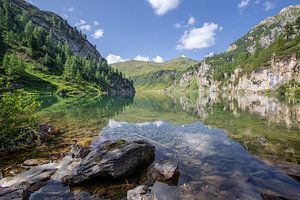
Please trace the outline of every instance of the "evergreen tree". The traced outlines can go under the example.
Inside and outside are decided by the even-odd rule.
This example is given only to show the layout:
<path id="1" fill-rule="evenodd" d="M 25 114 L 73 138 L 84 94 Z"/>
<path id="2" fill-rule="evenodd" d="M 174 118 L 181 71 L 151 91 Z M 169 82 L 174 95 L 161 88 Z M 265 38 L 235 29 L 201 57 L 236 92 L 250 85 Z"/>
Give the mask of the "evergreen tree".
<path id="1" fill-rule="evenodd" d="M 64 71 L 63 70 L 63 62 L 62 57 L 58 54 L 55 59 L 55 63 L 56 69 L 60 72 Z"/>
<path id="2" fill-rule="evenodd" d="M 14 24 L 14 18 L 11 7 L 11 3 L 10 0 L 3 0 L 3 16 L 4 14 L 3 23 L 3 27 L 5 31 L 13 30 Z"/>
<path id="3" fill-rule="evenodd" d="M 1 63 L 4 56 L 6 52 L 6 42 L 4 41 L 3 34 L 3 29 L 0 23 L 0 63 Z"/>
<path id="4" fill-rule="evenodd" d="M 64 67 L 63 75 L 66 80 L 71 81 L 74 79 L 75 75 L 76 71 L 77 72 L 76 68 L 76 64 L 75 57 L 73 56 L 68 56 L 65 64 Z"/>

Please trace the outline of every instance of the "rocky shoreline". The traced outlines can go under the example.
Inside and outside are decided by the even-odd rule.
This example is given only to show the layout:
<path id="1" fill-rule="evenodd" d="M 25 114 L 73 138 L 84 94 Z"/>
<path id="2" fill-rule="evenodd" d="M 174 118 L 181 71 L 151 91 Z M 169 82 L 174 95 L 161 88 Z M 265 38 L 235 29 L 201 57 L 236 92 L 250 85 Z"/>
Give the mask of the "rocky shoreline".
<path id="1" fill-rule="evenodd" d="M 77 144 L 72 145 L 70 151 L 59 161 L 51 162 L 41 159 L 36 159 L 26 160 L 22 166 L 28 170 L 11 177 L 7 177 L 0 179 L 0 199 L 6 200 L 13 199 L 27 200 L 46 199 L 73 199 L 77 200 L 84 199 L 90 200 L 113 199 L 143 200 L 166 199 L 194 199 L 202 193 L 197 189 L 217 191 L 218 186 L 213 183 L 222 183 L 226 185 L 230 185 L 230 181 L 225 178 L 217 177 L 209 177 L 209 181 L 213 184 L 208 188 L 203 188 L 201 182 L 193 181 L 188 184 L 178 185 L 180 171 L 177 162 L 169 160 L 155 160 L 155 147 L 151 144 L 142 140 L 133 140 L 129 141 L 121 140 L 108 140 L 92 148 L 85 148 Z M 286 164 L 276 164 L 276 166 L 282 169 L 290 176 L 299 180 L 299 167 Z M 281 197 L 271 191 L 261 193 L 261 199 L 288 199 L 285 197 Z M 223 194 L 215 197 L 218 199 L 228 197 L 236 199 L 234 196 Z"/>
<path id="2" fill-rule="evenodd" d="M 29 170 L 10 177 L 6 177 L 0 180 L 0 199 L 42 199 L 46 197 L 53 199 L 99 199 L 101 198 L 91 196 L 91 193 L 84 191 L 72 191 L 72 188 L 79 187 L 94 181 L 108 180 L 112 183 L 117 182 L 121 179 L 128 179 L 135 176 L 138 180 L 130 186 L 133 187 L 142 181 L 147 185 L 151 185 L 157 180 L 172 183 L 178 181 L 179 171 L 177 164 L 171 161 L 154 161 L 155 153 L 155 147 L 144 141 L 138 140 L 132 141 L 116 140 L 114 141 L 107 141 L 103 143 L 96 148 L 92 149 L 83 148 L 77 144 L 72 145 L 70 153 L 65 156 L 58 162 L 46 163 L 40 160 L 30 160 L 23 162 Z M 127 194 L 132 194 L 132 191 Z M 129 199 L 133 199 L 131 196 Z"/>

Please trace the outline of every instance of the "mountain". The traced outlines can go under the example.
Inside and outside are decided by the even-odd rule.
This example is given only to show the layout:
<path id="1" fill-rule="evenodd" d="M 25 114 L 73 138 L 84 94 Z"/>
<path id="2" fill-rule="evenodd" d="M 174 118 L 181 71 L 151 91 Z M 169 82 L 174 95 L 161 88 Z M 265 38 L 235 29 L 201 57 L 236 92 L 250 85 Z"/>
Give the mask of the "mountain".
<path id="1" fill-rule="evenodd" d="M 2 62 L 2 66 L 0 66 L 0 91 L 11 91 L 35 93 L 83 94 L 101 94 L 105 93 L 116 94 L 134 94 L 134 89 L 133 84 L 120 73 L 109 67 L 106 61 L 91 43 L 87 39 L 85 35 L 74 27 L 70 26 L 67 21 L 54 13 L 40 10 L 36 7 L 23 0 L 0 0 L 0 43 L 1 47 L 0 56 L 0 62 Z"/>
<path id="2" fill-rule="evenodd" d="M 140 89 L 144 89 L 145 88 L 153 90 L 167 88 L 172 86 L 173 82 L 177 80 L 183 72 L 192 66 L 199 62 L 188 58 L 183 57 L 179 57 L 162 63 L 158 63 L 149 61 L 140 61 L 132 60 L 124 62 L 117 63 L 112 65 L 112 67 L 124 72 L 126 77 L 130 77 L 134 84 L 134 86 Z"/>
<path id="3" fill-rule="evenodd" d="M 274 92 L 287 95 L 291 94 L 300 99 L 300 64 L 299 60 L 300 52 L 300 5 L 286 7 L 275 16 L 268 18 L 257 25 L 244 36 L 232 44 L 224 53 L 207 58 L 198 64 L 192 67 L 185 72 L 177 83 L 176 87 L 185 88 L 192 84 L 198 87 L 202 91 L 214 92 L 218 91 L 256 92 Z"/>

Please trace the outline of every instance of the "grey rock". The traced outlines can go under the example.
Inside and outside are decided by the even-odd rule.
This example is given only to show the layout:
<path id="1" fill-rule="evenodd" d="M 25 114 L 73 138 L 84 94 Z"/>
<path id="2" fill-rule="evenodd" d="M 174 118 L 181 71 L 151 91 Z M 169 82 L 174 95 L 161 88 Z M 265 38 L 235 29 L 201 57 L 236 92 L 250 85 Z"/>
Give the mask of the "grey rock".
<path id="1" fill-rule="evenodd" d="M 168 160 L 161 160 L 157 161 L 154 161 L 150 166 L 147 172 L 147 178 L 150 179 L 156 180 L 162 182 L 171 183 L 176 185 L 178 181 L 178 178 L 180 174 L 178 165 L 176 162 Z"/>
<path id="2" fill-rule="evenodd" d="M 0 180 L 0 187 L 9 187 L 18 186 L 22 184 L 28 184 L 33 186 L 34 184 L 45 182 L 49 180 L 51 176 L 55 173 L 58 168 L 58 163 L 48 163 L 50 164 L 46 164 L 39 166 L 32 167 L 30 170 L 23 172 L 20 173 L 15 176 L 11 177 L 6 177 Z"/>
<path id="3" fill-rule="evenodd" d="M 75 144 L 71 146 L 70 155 L 71 153 L 72 157 L 77 158 L 82 158 L 88 155 L 89 151 L 89 149 L 88 148 L 84 148 L 81 146 L 77 144 Z"/>
<path id="4" fill-rule="evenodd" d="M 121 140 L 116 141 L 107 141 L 103 143 L 98 147 L 90 152 L 82 161 L 78 167 L 77 174 L 68 176 L 67 176 L 62 180 L 66 183 L 73 185 L 89 180 L 96 177 L 107 177 L 118 178 L 123 177 L 137 172 L 135 171 L 141 170 L 153 161 L 155 152 L 155 147 L 144 141 L 131 141 L 129 142 Z"/>
<path id="5" fill-rule="evenodd" d="M 261 196 L 263 200 L 290 200 L 284 197 L 279 196 L 279 195 L 268 193 L 262 193 Z"/>
<path id="6" fill-rule="evenodd" d="M 300 181 L 300 165 L 296 164 L 288 163 L 276 163 L 275 166 L 281 169 L 287 174 L 291 177 L 298 181 Z"/>
<path id="7" fill-rule="evenodd" d="M 127 191 L 127 200 L 155 200 L 157 199 L 154 194 L 153 194 L 149 188 L 144 185 L 141 185 L 131 190 Z"/>
<path id="8" fill-rule="evenodd" d="M 3 200 L 21 200 L 28 199 L 29 195 L 29 193 L 26 189 L 26 186 L 24 185 L 16 187 L 4 187 L 6 188 L 0 187 L 0 199 Z"/>

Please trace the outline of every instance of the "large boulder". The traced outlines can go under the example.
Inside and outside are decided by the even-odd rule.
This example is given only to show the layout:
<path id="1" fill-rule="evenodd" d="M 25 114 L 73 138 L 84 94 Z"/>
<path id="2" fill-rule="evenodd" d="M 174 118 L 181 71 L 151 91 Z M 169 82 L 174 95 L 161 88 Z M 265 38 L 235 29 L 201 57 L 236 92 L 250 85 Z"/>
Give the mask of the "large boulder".
<path id="1" fill-rule="evenodd" d="M 142 170 L 144 169 L 153 161 L 155 153 L 155 147 L 147 142 L 139 140 L 137 141 L 131 141 L 118 140 L 114 141 L 107 141 L 103 143 L 89 153 L 82 161 L 79 165 L 77 169 L 77 173 L 64 177 L 63 181 L 71 185 L 75 185 L 88 180 L 98 177 L 106 177 L 119 178 L 127 176 Z"/>

